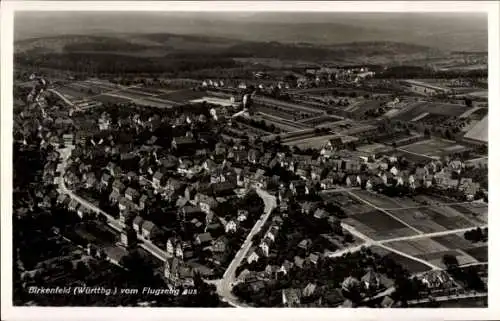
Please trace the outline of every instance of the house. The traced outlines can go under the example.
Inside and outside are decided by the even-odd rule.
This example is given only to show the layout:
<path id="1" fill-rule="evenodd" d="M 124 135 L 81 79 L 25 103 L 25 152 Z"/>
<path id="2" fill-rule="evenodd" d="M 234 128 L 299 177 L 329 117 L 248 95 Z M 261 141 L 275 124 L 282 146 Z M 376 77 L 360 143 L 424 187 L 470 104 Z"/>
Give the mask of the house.
<path id="1" fill-rule="evenodd" d="M 294 259 L 294 265 L 297 266 L 297 267 L 302 269 L 304 266 L 304 261 L 305 261 L 302 257 L 298 256 L 295 256 Z"/>
<path id="2" fill-rule="evenodd" d="M 175 255 L 175 248 L 178 241 L 179 240 L 177 240 L 173 238 L 169 238 L 166 243 L 166 249 L 167 257 L 174 257 Z"/>
<path id="3" fill-rule="evenodd" d="M 231 181 L 224 181 L 226 182 L 214 183 L 216 184 L 211 184 L 212 193 L 217 196 L 221 195 L 225 195 L 229 193 L 232 193 L 234 189 L 238 188 L 237 187 L 236 183 Z"/>
<path id="4" fill-rule="evenodd" d="M 56 202 L 58 204 L 63 204 L 65 200 L 68 200 L 68 198 L 66 194 L 59 194 L 57 199 Z"/>
<path id="5" fill-rule="evenodd" d="M 252 282 L 250 283 L 250 287 L 254 293 L 262 291 L 265 287 L 265 285 L 263 281 L 262 280 L 258 280 L 254 282 Z"/>
<path id="6" fill-rule="evenodd" d="M 194 239 L 195 244 L 205 246 L 205 245 L 209 245 L 213 240 L 213 238 L 211 234 L 207 232 L 205 233 L 199 234 L 195 236 L 195 241 Z"/>
<path id="7" fill-rule="evenodd" d="M 133 228 L 136 232 L 138 234 L 142 234 L 142 227 L 144 220 L 141 216 L 136 216 L 133 221 Z"/>
<path id="8" fill-rule="evenodd" d="M 85 186 L 87 189 L 95 187 L 97 181 L 94 173 L 88 173 L 90 174 L 86 175 Z"/>
<path id="9" fill-rule="evenodd" d="M 380 281 L 379 277 L 376 272 L 374 272 L 371 268 L 361 279 L 362 284 L 366 290 L 375 289 L 377 289 L 380 285 Z"/>
<path id="10" fill-rule="evenodd" d="M 313 264 L 313 265 L 317 265 L 319 261 L 320 257 L 319 253 L 310 253 L 308 257 L 307 258 L 307 262 Z"/>
<path id="11" fill-rule="evenodd" d="M 294 195 L 305 195 L 309 194 L 308 187 L 307 189 L 306 182 L 303 180 L 296 180 L 291 182 L 289 187 L 293 194 Z"/>
<path id="12" fill-rule="evenodd" d="M 277 273 L 279 270 L 279 266 L 275 265 L 272 265 L 268 264 L 265 269 L 264 272 L 269 276 L 273 278 L 276 278 Z"/>
<path id="13" fill-rule="evenodd" d="M 106 167 L 106 168 L 113 177 L 119 176 L 121 173 L 121 168 L 119 166 L 112 162 L 109 162 Z"/>
<path id="14" fill-rule="evenodd" d="M 139 206 L 142 210 L 143 209 L 149 204 L 149 199 L 147 195 L 143 194 L 139 199 Z"/>
<path id="15" fill-rule="evenodd" d="M 123 227 L 127 226 L 131 223 L 134 216 L 129 210 L 123 210 L 125 211 L 120 211 L 119 218 L 120 225 Z"/>
<path id="16" fill-rule="evenodd" d="M 158 171 L 156 171 L 153 176 L 152 180 L 152 184 L 154 188 L 159 188 L 165 184 L 165 177 L 166 177 L 162 172 Z"/>
<path id="17" fill-rule="evenodd" d="M 269 239 L 269 240 L 273 242 L 275 241 L 279 231 L 279 229 L 277 225 L 271 225 L 268 230 L 264 237 Z"/>
<path id="18" fill-rule="evenodd" d="M 132 206 L 131 201 L 126 198 L 122 196 L 119 199 L 118 204 L 119 210 L 122 211 L 128 210 L 133 207 Z"/>
<path id="19" fill-rule="evenodd" d="M 119 201 L 121 197 L 120 193 L 116 190 L 114 190 L 110 193 L 109 198 L 109 200 L 111 204 L 115 204 Z"/>
<path id="20" fill-rule="evenodd" d="M 185 265 L 181 259 L 176 257 L 165 260 L 164 268 L 164 277 L 174 286 L 194 286 L 194 271 L 189 266 Z"/>
<path id="21" fill-rule="evenodd" d="M 82 206 L 79 206 L 77 209 L 77 213 L 80 218 L 83 219 L 89 212 L 89 211 L 86 207 Z"/>
<path id="22" fill-rule="evenodd" d="M 298 245 L 298 247 L 302 249 L 307 250 L 311 247 L 312 243 L 311 239 L 305 239 L 301 241 Z"/>
<path id="23" fill-rule="evenodd" d="M 206 213 L 203 212 L 198 206 L 186 205 L 179 210 L 180 217 L 184 218 L 185 219 L 189 219 L 193 217 L 198 217 L 201 219 L 202 217 L 206 217 Z"/>
<path id="24" fill-rule="evenodd" d="M 109 186 L 110 182 L 111 182 L 112 178 L 109 174 L 105 173 L 103 173 L 101 177 L 101 184 L 105 186 L 105 187 Z"/>
<path id="25" fill-rule="evenodd" d="M 72 211 L 76 211 L 78 206 L 79 206 L 79 204 L 77 200 L 73 199 L 72 198 L 68 205 L 68 210 Z"/>
<path id="26" fill-rule="evenodd" d="M 211 210 L 217 206 L 217 202 L 214 198 L 202 193 L 197 193 L 194 199 L 195 201 L 199 206 L 202 211 L 206 213 L 210 213 Z"/>
<path id="27" fill-rule="evenodd" d="M 188 259 L 192 257 L 192 251 L 190 251 L 191 247 L 186 242 L 179 241 L 177 244 L 175 248 L 175 257 L 179 258 L 182 260 L 186 258 Z"/>
<path id="28" fill-rule="evenodd" d="M 300 289 L 292 288 L 288 288 L 290 289 L 283 289 L 282 292 L 282 302 L 284 306 L 291 307 L 296 307 L 300 305 L 301 299 L 301 293 Z"/>
<path id="29" fill-rule="evenodd" d="M 121 181 L 120 179 L 115 179 L 115 180 L 112 185 L 112 190 L 117 192 L 119 194 L 123 193 L 124 190 L 125 192 L 126 187 Z"/>
<path id="30" fill-rule="evenodd" d="M 301 207 L 301 212 L 304 214 L 309 214 L 314 213 L 314 211 L 318 208 L 319 204 L 317 202 L 313 202 L 307 201 L 300 205 Z"/>
<path id="31" fill-rule="evenodd" d="M 223 236 L 221 236 L 215 240 L 212 246 L 212 252 L 219 253 L 223 253 L 225 252 L 227 247 L 228 241 L 227 237 Z"/>
<path id="32" fill-rule="evenodd" d="M 384 298 L 380 304 L 382 308 L 392 308 L 395 303 L 395 301 L 388 295 L 384 297 Z"/>
<path id="33" fill-rule="evenodd" d="M 173 138 L 171 145 L 172 149 L 176 150 L 187 149 L 195 147 L 195 146 L 197 142 L 195 138 L 187 136 L 179 136 L 181 137 L 177 137 Z"/>
<path id="34" fill-rule="evenodd" d="M 246 210 L 239 209 L 238 212 L 237 221 L 240 222 L 244 222 L 248 217 L 248 211 Z"/>
<path id="35" fill-rule="evenodd" d="M 316 285 L 316 284 L 309 282 L 304 289 L 303 288 L 302 295 L 303 297 L 307 297 L 312 296 L 315 292 L 317 286 Z"/>
<path id="36" fill-rule="evenodd" d="M 331 291 L 327 291 L 329 292 L 324 298 L 326 302 L 327 302 L 329 306 L 338 306 L 345 302 L 345 298 L 343 295 L 341 290 L 337 288 Z"/>
<path id="37" fill-rule="evenodd" d="M 260 257 L 259 256 L 255 250 L 251 250 L 250 253 L 250 254 L 247 258 L 247 263 L 250 264 L 259 260 Z"/>
<path id="38" fill-rule="evenodd" d="M 199 232 L 201 232 L 203 229 L 203 223 L 199 220 L 197 218 L 193 218 L 190 222 L 194 228 L 194 231 Z"/>
<path id="39" fill-rule="evenodd" d="M 261 249 L 264 256 L 267 257 L 269 256 L 270 244 L 270 242 L 267 238 L 260 243 L 259 248 Z"/>
<path id="40" fill-rule="evenodd" d="M 230 220 L 226 223 L 225 228 L 225 232 L 228 233 L 234 233 L 237 229 L 237 224 L 234 220 Z"/>
<path id="41" fill-rule="evenodd" d="M 279 272 L 286 275 L 293 267 L 293 263 L 287 260 L 285 260 L 281 266 L 278 272 Z"/>
<path id="42" fill-rule="evenodd" d="M 250 149 L 248 152 L 247 156 L 248 162 L 255 164 L 259 158 L 260 152 L 255 149 Z"/>
<path id="43" fill-rule="evenodd" d="M 354 288 L 358 288 L 359 286 L 359 281 L 355 278 L 351 276 L 348 277 L 343 280 L 342 285 L 342 290 L 346 292 L 347 293 L 351 292 Z"/>
<path id="44" fill-rule="evenodd" d="M 314 213 L 314 218 L 318 219 L 322 219 L 326 217 L 328 217 L 328 213 L 325 209 L 321 208 L 318 208 Z"/>
<path id="45" fill-rule="evenodd" d="M 276 226 L 281 226 L 283 224 L 283 220 L 281 216 L 277 215 L 272 218 L 272 222 L 276 223 L 278 225 Z"/>
<path id="46" fill-rule="evenodd" d="M 148 220 L 145 220 L 142 225 L 142 235 L 144 239 L 149 240 L 151 239 L 152 234 L 156 228 L 156 225 L 152 222 Z"/>
<path id="47" fill-rule="evenodd" d="M 128 200 L 132 201 L 136 201 L 139 197 L 140 195 L 137 190 L 135 190 L 134 188 L 128 187 L 125 192 L 125 196 Z"/>
<path id="48" fill-rule="evenodd" d="M 453 285 L 453 281 L 452 280 L 446 271 L 440 270 L 433 270 L 435 271 L 430 271 L 423 275 L 421 279 L 422 283 L 431 289 L 442 288 L 447 288 Z"/>

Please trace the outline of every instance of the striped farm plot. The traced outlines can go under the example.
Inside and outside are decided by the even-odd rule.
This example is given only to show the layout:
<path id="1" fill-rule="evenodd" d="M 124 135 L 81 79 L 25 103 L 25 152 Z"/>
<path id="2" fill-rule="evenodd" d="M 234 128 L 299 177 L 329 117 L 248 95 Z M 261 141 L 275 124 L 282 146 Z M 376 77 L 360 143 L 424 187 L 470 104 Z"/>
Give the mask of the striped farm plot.
<path id="1" fill-rule="evenodd" d="M 467 250 L 480 247 L 469 242 L 469 244 L 462 242 L 456 242 L 454 245 L 449 242 L 439 242 L 439 241 L 452 236 L 460 238 L 457 234 L 450 235 L 432 238 L 423 238 L 391 242 L 385 243 L 385 245 L 397 250 L 426 261 L 433 265 L 437 266 L 441 268 L 446 268 L 442 261 L 444 255 L 451 255 L 456 257 L 459 265 L 463 265 L 481 262 L 467 252 Z M 467 240 L 463 239 L 464 241 L 468 242 Z"/>

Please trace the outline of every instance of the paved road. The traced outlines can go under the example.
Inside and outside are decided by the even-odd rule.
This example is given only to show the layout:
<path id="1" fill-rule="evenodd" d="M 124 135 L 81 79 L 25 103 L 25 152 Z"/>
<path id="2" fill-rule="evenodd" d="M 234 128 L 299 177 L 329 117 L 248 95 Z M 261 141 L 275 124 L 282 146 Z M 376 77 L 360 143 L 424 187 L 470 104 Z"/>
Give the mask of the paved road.
<path id="1" fill-rule="evenodd" d="M 400 237 L 390 239 L 378 241 L 377 243 L 381 244 L 386 243 L 397 241 L 411 240 L 415 239 L 442 236 L 459 233 L 464 233 L 467 231 L 474 230 L 478 228 L 476 227 L 467 227 L 469 228 L 464 228 L 452 230 L 443 231 L 439 232 L 435 232 L 410 236 Z M 485 228 L 488 226 L 486 225 L 482 225 L 484 226 L 480 226 L 480 228 Z"/>
<path id="2" fill-rule="evenodd" d="M 218 293 L 224 301 L 236 307 L 246 307 L 247 305 L 239 302 L 237 297 L 232 294 L 232 289 L 236 280 L 236 274 L 235 276 L 236 269 L 246 257 L 249 250 L 252 244 L 252 239 L 255 234 L 257 234 L 268 219 L 272 211 L 276 206 L 276 198 L 265 191 L 261 189 L 257 188 L 258 195 L 263 199 L 265 207 L 263 215 L 260 218 L 247 236 L 243 244 L 226 270 L 222 279 L 216 283 Z"/>
<path id="3" fill-rule="evenodd" d="M 405 149 L 400 148 L 396 148 L 396 150 L 401 151 L 405 153 L 406 153 L 418 156 L 432 160 L 436 160 L 436 158 L 428 155 L 412 152 Z"/>
<path id="4" fill-rule="evenodd" d="M 58 91 L 55 89 L 49 89 L 47 90 L 55 94 L 64 101 L 64 102 L 72 107 L 75 107 L 76 109 L 76 105 L 73 103 L 62 94 Z"/>

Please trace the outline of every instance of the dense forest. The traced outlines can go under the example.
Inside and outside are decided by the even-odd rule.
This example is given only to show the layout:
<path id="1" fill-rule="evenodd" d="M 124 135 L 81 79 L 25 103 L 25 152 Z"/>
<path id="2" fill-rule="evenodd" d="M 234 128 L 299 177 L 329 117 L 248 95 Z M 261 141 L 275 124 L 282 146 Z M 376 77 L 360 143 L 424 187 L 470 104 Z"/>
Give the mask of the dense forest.
<path id="1" fill-rule="evenodd" d="M 46 54 L 36 55 L 18 54 L 15 58 L 15 62 L 27 67 L 37 68 L 39 66 L 50 68 L 69 70 L 75 72 L 106 73 L 110 74 L 129 73 L 150 73 L 152 74 L 185 71 L 213 68 L 232 68 L 238 66 L 238 63 L 231 59 L 227 58 L 205 56 L 202 54 L 183 57 L 175 56 L 169 56 L 161 58 L 157 58 L 149 57 L 147 58 L 104 53 L 48 53 Z"/>

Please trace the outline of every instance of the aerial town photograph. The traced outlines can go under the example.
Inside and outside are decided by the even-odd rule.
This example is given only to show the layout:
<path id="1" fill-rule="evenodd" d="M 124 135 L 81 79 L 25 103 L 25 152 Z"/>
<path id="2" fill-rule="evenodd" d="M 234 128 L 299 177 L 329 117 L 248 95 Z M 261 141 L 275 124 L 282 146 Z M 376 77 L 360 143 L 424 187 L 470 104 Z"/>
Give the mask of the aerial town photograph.
<path id="1" fill-rule="evenodd" d="M 14 306 L 87 307 L 410 308 L 484 308 L 488 306 L 488 22 L 487 13 L 239 12 L 146 12 L 24 11 L 15 13 L 12 148 L 12 297 Z"/>

